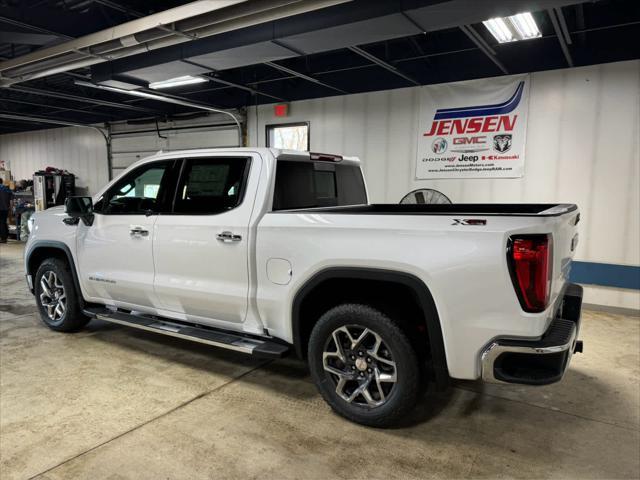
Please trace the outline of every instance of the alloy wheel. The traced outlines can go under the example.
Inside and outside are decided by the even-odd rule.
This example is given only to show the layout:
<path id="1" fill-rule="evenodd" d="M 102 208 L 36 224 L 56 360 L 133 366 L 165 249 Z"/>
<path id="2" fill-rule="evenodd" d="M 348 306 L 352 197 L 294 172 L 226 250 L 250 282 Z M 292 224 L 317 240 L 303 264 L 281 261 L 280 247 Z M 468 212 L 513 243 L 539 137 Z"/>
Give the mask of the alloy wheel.
<path id="1" fill-rule="evenodd" d="M 335 385 L 335 391 L 338 396 L 348 403 L 370 408 L 375 408 L 384 404 L 392 393 L 397 381 L 397 368 L 391 351 L 379 334 L 368 328 L 356 325 L 346 325 L 338 328 L 332 332 L 331 337 L 327 340 L 323 353 L 323 367 L 326 373 Z"/>
<path id="2" fill-rule="evenodd" d="M 54 322 L 59 322 L 63 318 L 66 311 L 66 294 L 63 283 L 54 271 L 50 270 L 42 274 L 40 281 L 41 293 L 39 298 L 41 305 L 45 308 L 48 318 Z"/>

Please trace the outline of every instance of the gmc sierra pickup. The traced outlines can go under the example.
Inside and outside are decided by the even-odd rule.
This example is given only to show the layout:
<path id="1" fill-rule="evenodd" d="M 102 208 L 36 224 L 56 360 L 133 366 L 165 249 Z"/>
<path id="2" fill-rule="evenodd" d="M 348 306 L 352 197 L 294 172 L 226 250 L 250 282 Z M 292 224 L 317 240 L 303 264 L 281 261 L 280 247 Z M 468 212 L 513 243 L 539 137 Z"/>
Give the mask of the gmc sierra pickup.
<path id="1" fill-rule="evenodd" d="M 308 362 L 313 381 L 328 404 L 342 416 L 365 425 L 386 426 L 396 422 L 415 405 L 427 384 L 444 387 L 450 378 L 539 385 L 559 381 L 581 343 L 578 339 L 582 289 L 567 280 L 577 240 L 578 208 L 570 204 L 487 204 L 409 205 L 370 204 L 358 158 L 260 148 L 240 148 L 163 152 L 135 163 L 93 197 L 71 197 L 65 205 L 34 214 L 25 253 L 26 278 L 45 324 L 55 331 L 77 331 L 93 318 L 268 358 L 278 358 L 292 351 Z"/>

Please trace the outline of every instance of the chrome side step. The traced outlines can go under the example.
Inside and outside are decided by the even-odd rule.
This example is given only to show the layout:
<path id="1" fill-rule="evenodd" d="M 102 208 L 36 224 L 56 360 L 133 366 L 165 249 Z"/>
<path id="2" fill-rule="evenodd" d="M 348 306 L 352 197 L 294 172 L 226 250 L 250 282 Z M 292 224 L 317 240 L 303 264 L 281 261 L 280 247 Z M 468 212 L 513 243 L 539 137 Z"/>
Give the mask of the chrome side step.
<path id="1" fill-rule="evenodd" d="M 167 319 L 161 319 L 157 317 L 138 315 L 118 311 L 114 311 L 104 308 L 88 308 L 83 311 L 87 315 L 105 321 L 130 327 L 157 333 L 248 354 L 262 358 L 280 358 L 286 355 L 290 349 L 287 345 L 266 339 L 259 339 L 230 332 L 205 328 L 177 323 Z"/>

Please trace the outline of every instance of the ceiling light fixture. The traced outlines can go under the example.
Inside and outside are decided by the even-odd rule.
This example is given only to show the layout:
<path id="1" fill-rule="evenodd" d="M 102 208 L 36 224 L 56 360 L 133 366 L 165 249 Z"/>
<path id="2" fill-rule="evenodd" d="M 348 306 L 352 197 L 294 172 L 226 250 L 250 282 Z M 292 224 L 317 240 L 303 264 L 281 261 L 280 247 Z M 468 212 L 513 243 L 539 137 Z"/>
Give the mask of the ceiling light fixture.
<path id="1" fill-rule="evenodd" d="M 167 88 L 198 83 L 206 82 L 208 80 L 206 78 L 199 76 L 194 77 L 194 76 L 187 75 L 157 82 L 153 82 L 149 84 L 149 88 L 154 89 L 162 89 Z"/>
<path id="2" fill-rule="evenodd" d="M 496 39 L 500 43 L 505 43 L 542 37 L 541 33 L 533 17 L 529 11 L 506 17 L 493 18 L 482 22 L 485 26 Z"/>

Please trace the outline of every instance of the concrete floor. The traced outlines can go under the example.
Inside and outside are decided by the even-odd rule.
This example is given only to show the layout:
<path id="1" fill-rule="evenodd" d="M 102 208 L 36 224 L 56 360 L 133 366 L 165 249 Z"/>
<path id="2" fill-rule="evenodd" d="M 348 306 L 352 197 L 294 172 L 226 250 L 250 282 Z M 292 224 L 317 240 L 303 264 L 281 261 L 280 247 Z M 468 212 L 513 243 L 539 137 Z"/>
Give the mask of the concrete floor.
<path id="1" fill-rule="evenodd" d="M 40 321 L 22 275 L 22 244 L 0 245 L 0 477 L 4 480 L 19 478 L 61 479 L 293 478 L 308 479 L 346 478 L 393 479 L 444 477 L 595 478 L 640 478 L 640 319 L 585 311 L 581 337 L 585 342 L 585 354 L 575 356 L 563 382 L 544 388 L 489 386 L 461 381 L 445 394 L 428 395 L 404 428 L 376 430 L 352 424 L 333 414 L 317 393 L 303 364 L 293 360 L 267 362 L 226 351 L 95 321 L 77 335 L 51 332 Z"/>

